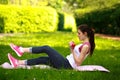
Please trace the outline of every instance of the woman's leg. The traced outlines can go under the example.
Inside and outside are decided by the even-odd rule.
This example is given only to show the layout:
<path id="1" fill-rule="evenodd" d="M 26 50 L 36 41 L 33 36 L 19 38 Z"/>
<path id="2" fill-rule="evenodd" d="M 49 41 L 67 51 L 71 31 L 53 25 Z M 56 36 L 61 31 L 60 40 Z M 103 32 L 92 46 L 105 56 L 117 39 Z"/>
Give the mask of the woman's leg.
<path id="1" fill-rule="evenodd" d="M 68 59 L 66 59 L 62 56 L 56 51 L 52 48 L 48 46 L 36 47 L 27 48 L 19 47 L 13 44 L 10 45 L 13 50 L 18 54 L 20 54 L 17 56 L 22 56 L 24 52 L 29 52 L 35 54 L 42 53 L 46 53 L 49 57 L 50 63 L 54 66 L 52 67 L 59 68 L 66 68 L 71 67 L 68 61 L 66 60 Z M 31 63 L 32 60 L 31 59 L 26 61 L 29 62 L 30 61 Z M 28 64 L 30 65 L 34 64 L 32 63 Z M 24 61 L 19 61 L 20 63 Z"/>
<path id="2" fill-rule="evenodd" d="M 23 66 L 30 65 L 36 65 L 41 64 L 50 65 L 50 62 L 49 57 L 41 57 L 27 60 L 19 60 L 15 58 L 9 53 L 8 54 L 8 58 L 13 68 L 14 67 L 15 68 L 20 66 L 21 65 L 25 65 Z"/>
<path id="3" fill-rule="evenodd" d="M 36 58 L 27 60 L 18 60 L 18 64 L 21 65 L 31 65 L 29 66 L 33 65 L 36 65 L 41 64 L 50 65 L 50 62 L 49 57 L 38 57 L 40 58 Z"/>
<path id="4" fill-rule="evenodd" d="M 62 56 L 55 50 L 52 48 L 48 46 L 44 46 L 40 47 L 32 47 L 30 51 L 28 51 L 34 54 L 42 53 L 46 53 L 48 55 L 50 63 L 53 67 L 58 68 L 71 68 L 71 67 L 68 61 L 66 60 L 68 59 L 66 59 Z M 30 60 L 26 61 L 29 62 Z M 31 61 L 32 61 L 33 60 L 31 60 Z M 35 61 L 36 61 L 36 60 L 35 59 Z"/>
<path id="5" fill-rule="evenodd" d="M 41 64 L 50 65 L 50 61 L 49 57 L 41 57 L 37 58 L 26 60 L 25 64 L 28 65 L 36 65 Z"/>

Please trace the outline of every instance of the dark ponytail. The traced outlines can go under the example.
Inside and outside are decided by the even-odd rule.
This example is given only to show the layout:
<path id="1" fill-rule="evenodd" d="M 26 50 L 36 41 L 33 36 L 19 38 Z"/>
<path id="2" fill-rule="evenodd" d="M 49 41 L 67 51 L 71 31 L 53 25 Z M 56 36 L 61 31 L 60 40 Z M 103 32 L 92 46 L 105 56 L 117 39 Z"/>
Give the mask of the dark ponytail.
<path id="1" fill-rule="evenodd" d="M 87 32 L 87 36 L 88 36 L 91 48 L 90 49 L 90 53 L 91 57 L 95 48 L 94 33 L 92 29 L 87 26 L 89 25 L 83 24 L 81 25 L 77 28 L 83 32 L 81 33 L 83 33 Z"/>

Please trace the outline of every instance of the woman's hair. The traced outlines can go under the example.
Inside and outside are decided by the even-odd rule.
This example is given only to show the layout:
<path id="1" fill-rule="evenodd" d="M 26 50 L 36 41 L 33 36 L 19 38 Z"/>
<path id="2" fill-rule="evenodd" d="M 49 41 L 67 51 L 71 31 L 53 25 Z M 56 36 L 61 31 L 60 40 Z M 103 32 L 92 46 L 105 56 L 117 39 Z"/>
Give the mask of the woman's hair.
<path id="1" fill-rule="evenodd" d="M 91 48 L 90 49 L 90 53 L 91 57 L 95 48 L 94 35 L 94 33 L 92 29 L 86 24 L 81 24 L 83 25 L 78 26 L 78 29 L 83 33 L 87 32 L 87 36 L 88 36 Z"/>

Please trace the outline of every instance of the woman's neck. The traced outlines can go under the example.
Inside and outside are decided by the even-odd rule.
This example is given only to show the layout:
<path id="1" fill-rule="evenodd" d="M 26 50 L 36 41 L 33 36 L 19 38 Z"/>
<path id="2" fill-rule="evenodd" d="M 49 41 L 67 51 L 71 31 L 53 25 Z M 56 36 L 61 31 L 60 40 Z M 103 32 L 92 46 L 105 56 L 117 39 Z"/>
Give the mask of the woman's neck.
<path id="1" fill-rule="evenodd" d="M 88 42 L 89 42 L 89 39 L 87 38 L 83 40 L 83 43 Z"/>

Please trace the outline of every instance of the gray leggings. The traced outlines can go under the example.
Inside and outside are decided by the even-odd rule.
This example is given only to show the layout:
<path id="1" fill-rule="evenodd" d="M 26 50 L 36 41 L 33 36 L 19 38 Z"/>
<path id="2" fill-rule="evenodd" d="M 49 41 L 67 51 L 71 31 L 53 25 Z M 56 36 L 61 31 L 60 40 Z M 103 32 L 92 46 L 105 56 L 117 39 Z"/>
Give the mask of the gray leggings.
<path id="1" fill-rule="evenodd" d="M 68 69 L 72 69 L 72 68 L 68 60 L 62 56 L 56 51 L 52 48 L 48 46 L 42 46 L 40 47 L 33 47 L 31 48 L 31 52 L 32 54 L 45 53 L 49 56 L 47 57 L 41 57 L 32 59 L 28 59 L 27 61 L 27 65 L 33 65 L 42 64 L 49 65 L 53 67 L 58 69 L 63 68 Z"/>

